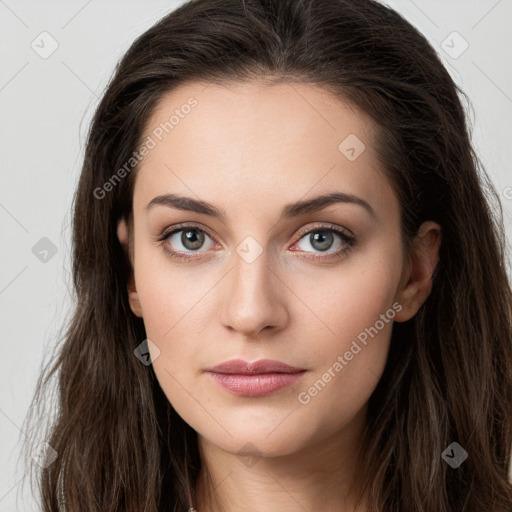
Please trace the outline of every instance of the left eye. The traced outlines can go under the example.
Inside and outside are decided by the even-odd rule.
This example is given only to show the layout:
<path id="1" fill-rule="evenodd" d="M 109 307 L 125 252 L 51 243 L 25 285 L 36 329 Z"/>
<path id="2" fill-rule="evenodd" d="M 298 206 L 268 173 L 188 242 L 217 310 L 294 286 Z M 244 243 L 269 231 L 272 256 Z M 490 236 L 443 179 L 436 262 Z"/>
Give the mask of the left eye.
<path id="1" fill-rule="evenodd" d="M 301 250 L 309 251 L 307 246 L 311 247 L 316 251 L 324 252 L 330 249 L 336 250 L 340 249 L 345 245 L 351 245 L 353 241 L 352 238 L 339 231 L 330 228 L 328 229 L 317 229 L 313 231 L 310 231 L 301 237 L 297 244 Z M 336 247 L 332 247 L 334 244 L 337 237 L 339 241 Z M 306 248 L 300 246 L 300 244 L 306 242 Z"/>

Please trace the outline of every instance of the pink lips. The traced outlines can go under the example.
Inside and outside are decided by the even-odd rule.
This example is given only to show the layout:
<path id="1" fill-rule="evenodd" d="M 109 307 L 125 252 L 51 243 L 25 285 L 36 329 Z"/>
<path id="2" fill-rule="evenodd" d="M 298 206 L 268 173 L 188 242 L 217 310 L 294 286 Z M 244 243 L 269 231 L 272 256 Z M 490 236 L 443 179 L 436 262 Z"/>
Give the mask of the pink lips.
<path id="1" fill-rule="evenodd" d="M 238 359 L 226 361 L 225 362 L 205 370 L 220 386 L 237 395 L 253 397 L 258 396 L 263 396 L 275 392 L 296 382 L 307 370 L 294 367 L 279 361 L 267 359 L 262 359 L 251 363 Z"/>

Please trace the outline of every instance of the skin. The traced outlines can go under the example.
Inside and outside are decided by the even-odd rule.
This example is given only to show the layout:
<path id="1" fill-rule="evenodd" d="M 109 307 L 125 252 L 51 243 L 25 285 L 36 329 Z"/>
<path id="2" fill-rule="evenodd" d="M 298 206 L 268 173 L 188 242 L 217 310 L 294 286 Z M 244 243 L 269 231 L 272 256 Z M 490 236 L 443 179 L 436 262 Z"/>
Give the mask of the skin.
<path id="1" fill-rule="evenodd" d="M 143 318 L 148 337 L 161 352 L 152 362 L 160 385 L 174 408 L 198 434 L 200 452 L 214 479 L 215 493 L 207 494 L 203 472 L 198 483 L 199 499 L 194 505 L 199 512 L 215 510 L 209 500 L 214 496 L 226 511 L 289 511 L 354 511 L 355 467 L 369 397 L 375 389 L 386 362 L 393 321 L 403 322 L 414 316 L 431 291 L 431 276 L 439 259 L 440 227 L 433 222 L 423 223 L 412 251 L 406 255 L 400 236 L 400 207 L 396 194 L 385 177 L 372 145 L 376 126 L 364 113 L 315 86 L 304 84 L 265 85 L 255 80 L 249 84 L 231 83 L 225 86 L 195 82 L 165 94 L 146 126 L 146 136 L 193 95 L 199 103 L 142 161 L 136 178 L 133 201 L 134 225 L 131 234 L 123 218 L 118 224 L 118 237 L 131 256 L 133 273 L 127 285 L 133 314 Z M 235 396 L 215 383 L 203 369 L 234 357 L 252 361 L 269 357 L 309 371 L 295 384 L 265 397 Z M 401 309 L 307 404 L 299 403 L 298 394 L 308 390 L 349 348 L 358 335 L 371 326 L 397 302 Z M 285 205 L 335 191 L 352 194 L 368 202 L 376 213 L 374 218 L 358 204 L 336 203 L 321 210 L 280 221 L 279 216 Z M 159 205 L 146 212 L 146 206 L 155 197 L 169 192 L 203 200 L 226 212 L 223 220 L 206 215 Z M 202 247 L 194 250 L 180 243 L 181 232 L 162 242 L 157 241 L 162 230 L 186 221 L 208 230 Z M 322 252 L 306 232 L 321 233 L 329 224 L 350 230 L 358 239 L 341 257 L 332 254 L 347 245 L 336 233 L 329 248 Z M 337 147 L 349 134 L 356 134 L 367 148 L 352 162 Z M 235 250 L 248 235 L 255 239 L 263 252 L 248 264 Z M 187 254 L 200 254 L 198 259 L 174 260 L 165 251 L 165 247 Z M 248 459 L 236 453 L 243 448 L 253 456 Z M 324 260 L 310 258 L 319 254 Z"/>

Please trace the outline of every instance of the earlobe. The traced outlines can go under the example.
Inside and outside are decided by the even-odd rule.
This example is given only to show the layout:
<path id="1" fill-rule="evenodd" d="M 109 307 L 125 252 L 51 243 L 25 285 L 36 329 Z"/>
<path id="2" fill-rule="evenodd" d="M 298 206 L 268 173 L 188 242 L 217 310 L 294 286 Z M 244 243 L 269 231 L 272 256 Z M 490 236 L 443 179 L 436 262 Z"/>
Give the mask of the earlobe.
<path id="1" fill-rule="evenodd" d="M 142 311 L 135 283 L 133 268 L 129 252 L 128 230 L 126 222 L 124 218 L 122 218 L 118 221 L 117 230 L 117 236 L 125 252 L 127 259 L 130 263 L 130 273 L 127 280 L 127 289 L 130 308 L 135 315 L 142 318 Z"/>
<path id="2" fill-rule="evenodd" d="M 406 282 L 399 292 L 396 300 L 402 305 L 402 309 L 395 315 L 395 321 L 400 322 L 405 322 L 414 316 L 426 300 L 430 294 L 432 289 L 432 277 L 439 261 L 439 249 L 441 241 L 441 227 L 436 223 L 432 221 L 427 221 L 422 224 L 414 241 L 414 245 L 409 260 L 409 265 L 405 272 L 407 271 Z"/>
<path id="3" fill-rule="evenodd" d="M 128 294 L 130 307 L 132 311 L 137 317 L 142 318 L 142 311 L 137 291 L 135 290 L 131 290 L 129 286 L 128 290 Z"/>
<path id="4" fill-rule="evenodd" d="M 120 218 L 118 222 L 117 229 L 117 236 L 120 242 L 123 247 L 127 248 L 128 242 L 128 232 L 126 222 L 124 218 Z"/>

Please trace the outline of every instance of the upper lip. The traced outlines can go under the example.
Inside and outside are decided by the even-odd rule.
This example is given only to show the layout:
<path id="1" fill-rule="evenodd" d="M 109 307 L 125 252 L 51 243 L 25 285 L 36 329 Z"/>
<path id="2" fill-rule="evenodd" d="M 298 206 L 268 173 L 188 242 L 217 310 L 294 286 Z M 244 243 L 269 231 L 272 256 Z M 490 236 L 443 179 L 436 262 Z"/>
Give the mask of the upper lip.
<path id="1" fill-rule="evenodd" d="M 268 359 L 261 359 L 253 362 L 249 362 L 239 359 L 232 359 L 224 362 L 212 367 L 206 369 L 206 371 L 227 374 L 255 374 L 278 373 L 297 373 L 305 370 L 301 368 L 294 367 L 280 361 Z"/>

